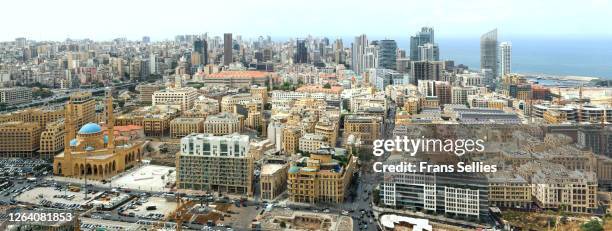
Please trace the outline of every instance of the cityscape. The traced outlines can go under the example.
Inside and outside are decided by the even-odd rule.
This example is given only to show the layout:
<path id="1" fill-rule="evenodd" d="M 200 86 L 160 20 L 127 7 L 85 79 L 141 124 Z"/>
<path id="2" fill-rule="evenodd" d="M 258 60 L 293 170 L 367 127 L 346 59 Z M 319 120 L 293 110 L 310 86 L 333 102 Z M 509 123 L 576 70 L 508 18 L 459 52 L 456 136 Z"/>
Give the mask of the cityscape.
<path id="1" fill-rule="evenodd" d="M 110 230 L 348 230 L 562 230 L 595 231 L 612 230 L 612 76 L 523 72 L 515 70 L 512 40 L 504 40 L 502 25 L 481 31 L 472 43 L 479 47 L 479 66 L 467 65 L 446 54 L 439 28 L 427 25 L 404 29 L 409 42 L 401 46 L 398 38 L 356 33 L 349 39 L 334 35 L 276 36 L 263 29 L 260 36 L 242 36 L 240 32 L 180 34 L 168 40 L 145 35 L 140 38 L 40 40 L 21 36 L 0 43 L 0 230 Z"/>

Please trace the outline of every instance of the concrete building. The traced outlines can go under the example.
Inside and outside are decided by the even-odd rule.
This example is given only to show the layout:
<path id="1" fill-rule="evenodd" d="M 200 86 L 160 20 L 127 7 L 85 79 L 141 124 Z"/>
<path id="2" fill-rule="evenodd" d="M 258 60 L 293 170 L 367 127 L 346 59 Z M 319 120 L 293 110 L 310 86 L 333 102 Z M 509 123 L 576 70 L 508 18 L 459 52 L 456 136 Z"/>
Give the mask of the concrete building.
<path id="1" fill-rule="evenodd" d="M 9 106 L 21 104 L 26 103 L 30 103 L 32 100 L 32 90 L 31 88 L 23 87 L 15 87 L 11 88 L 0 88 L 0 103 L 2 103 Z"/>
<path id="2" fill-rule="evenodd" d="M 223 47 L 223 65 L 227 65 L 226 66 L 233 62 L 233 43 L 232 34 L 230 33 L 226 33 L 224 34 Z"/>
<path id="3" fill-rule="evenodd" d="M 252 196 L 253 190 L 252 186 L 253 170 L 254 169 L 253 160 L 249 153 L 249 137 L 245 135 L 234 134 L 222 136 L 215 136 L 211 134 L 203 133 L 195 133 L 182 138 L 181 141 L 181 149 L 177 156 L 177 173 L 176 185 L 180 189 L 223 192 L 248 196 Z"/>
<path id="4" fill-rule="evenodd" d="M 161 89 L 161 86 L 156 84 L 141 84 L 137 86 L 137 90 L 139 91 L 139 100 L 143 103 L 147 105 L 151 105 L 153 101 L 153 93 Z"/>
<path id="5" fill-rule="evenodd" d="M 204 84 L 211 85 L 222 85 L 230 87 L 247 88 L 253 85 L 268 86 L 272 83 L 277 82 L 275 74 L 269 72 L 257 71 L 229 71 L 225 71 L 214 73 L 204 76 Z"/>
<path id="6" fill-rule="evenodd" d="M 329 147 L 329 144 L 325 136 L 311 133 L 305 133 L 299 140 L 299 150 L 304 153 L 316 153 L 320 148 L 325 147 Z"/>
<path id="7" fill-rule="evenodd" d="M 52 160 L 55 155 L 63 151 L 64 147 L 65 127 L 63 119 L 47 124 L 45 128 L 42 132 L 40 136 L 40 147 L 39 154 L 42 159 Z"/>
<path id="8" fill-rule="evenodd" d="M 442 80 L 441 78 L 443 70 L 444 62 L 440 61 L 415 61 L 411 63 L 410 73 L 411 79 L 411 83 L 415 85 L 421 80 L 438 80 L 436 81 Z"/>
<path id="9" fill-rule="evenodd" d="M 457 219 L 474 219 L 478 220 L 487 218 L 489 214 L 488 187 L 486 179 L 484 176 L 476 174 L 443 173 L 431 174 L 415 172 L 408 172 L 404 173 L 386 173 L 380 188 L 380 195 L 381 201 L 384 205 L 416 211 L 429 211 L 448 216 L 452 216 Z"/>
<path id="10" fill-rule="evenodd" d="M 362 145 L 372 145 L 374 140 L 379 139 L 382 135 L 382 130 L 383 120 L 381 117 L 375 116 L 348 115 L 347 115 L 345 118 L 344 131 L 344 136 L 346 140 L 351 134 L 362 141 Z"/>
<path id="11" fill-rule="evenodd" d="M 310 157 L 305 157 L 291 164 L 291 166 L 288 171 L 287 187 L 288 187 L 289 200 L 293 202 L 304 203 L 342 203 L 348 191 L 352 176 L 356 169 L 357 158 L 353 156 L 348 156 L 345 162 L 341 162 L 333 158 L 332 154 L 328 152 L 311 153 Z"/>
<path id="12" fill-rule="evenodd" d="M 118 126 L 136 125 L 142 127 L 146 136 L 150 136 L 159 137 L 168 136 L 170 132 L 170 123 L 172 120 L 180 115 L 178 109 L 167 106 L 147 106 L 123 115 L 118 116 L 116 122 Z"/>
<path id="13" fill-rule="evenodd" d="M 239 133 L 243 131 L 244 121 L 244 116 L 226 112 L 221 112 L 223 113 L 208 116 L 204 122 L 204 132 L 209 133 L 215 135 L 225 135 L 235 133 Z"/>
<path id="14" fill-rule="evenodd" d="M 0 156 L 5 157 L 33 158 L 40 146 L 40 135 L 42 131 L 41 127 L 37 123 L 31 122 L 23 122 L 19 121 L 17 122 L 5 122 L 0 124 Z"/>
<path id="15" fill-rule="evenodd" d="M 183 88 L 172 88 L 160 90 L 154 92 L 152 98 L 152 106 L 159 106 L 164 105 L 173 106 L 182 111 L 188 110 L 192 108 L 195 100 L 197 99 L 198 95 L 197 89 L 189 87 Z"/>
<path id="16" fill-rule="evenodd" d="M 95 107 L 96 103 L 93 97 L 91 92 L 79 92 L 71 94 L 69 101 L 73 108 L 74 112 L 75 120 L 75 126 L 80 127 L 88 123 L 92 123 L 97 122 L 96 117 L 96 112 Z"/>
<path id="17" fill-rule="evenodd" d="M 205 118 L 183 118 L 179 117 L 174 119 L 170 123 L 170 138 L 181 138 L 188 135 L 192 133 L 204 133 L 204 124 Z"/>
<path id="18" fill-rule="evenodd" d="M 499 46 L 500 58 L 501 76 L 504 76 L 509 74 L 512 73 L 511 64 L 512 66 L 512 44 L 509 42 L 502 42 Z"/>
<path id="19" fill-rule="evenodd" d="M 287 173 L 289 166 L 288 164 L 268 163 L 262 165 L 261 169 L 260 178 L 260 196 L 262 200 L 272 200 L 274 199 L 286 191 L 287 187 Z"/>
<path id="20" fill-rule="evenodd" d="M 491 173 L 487 175 L 489 188 L 489 205 L 504 208 L 532 208 L 532 185 L 520 175 L 505 171 L 501 171 L 496 173 Z"/>
<path id="21" fill-rule="evenodd" d="M 291 155 L 296 154 L 299 149 L 299 139 L 302 135 L 302 133 L 301 129 L 291 126 L 293 127 L 287 127 L 283 128 L 282 133 L 282 147 L 286 154 Z"/>

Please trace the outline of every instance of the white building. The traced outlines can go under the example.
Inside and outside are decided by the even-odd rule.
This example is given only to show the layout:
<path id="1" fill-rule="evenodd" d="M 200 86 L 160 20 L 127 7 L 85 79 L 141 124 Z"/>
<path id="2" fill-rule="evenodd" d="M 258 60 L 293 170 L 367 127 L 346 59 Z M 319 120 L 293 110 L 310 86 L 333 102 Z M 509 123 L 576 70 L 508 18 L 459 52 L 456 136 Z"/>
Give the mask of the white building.
<path id="1" fill-rule="evenodd" d="M 500 56 L 501 76 L 503 76 L 509 74 L 513 71 L 511 70 L 512 58 L 512 44 L 509 42 L 502 42 L 499 47 L 500 47 Z"/>
<path id="2" fill-rule="evenodd" d="M 183 111 L 191 109 L 193 106 L 194 102 L 198 96 L 197 89 L 189 87 L 183 88 L 172 88 L 156 91 L 153 93 L 152 100 L 152 106 L 163 105 L 168 105 L 175 106 Z"/>

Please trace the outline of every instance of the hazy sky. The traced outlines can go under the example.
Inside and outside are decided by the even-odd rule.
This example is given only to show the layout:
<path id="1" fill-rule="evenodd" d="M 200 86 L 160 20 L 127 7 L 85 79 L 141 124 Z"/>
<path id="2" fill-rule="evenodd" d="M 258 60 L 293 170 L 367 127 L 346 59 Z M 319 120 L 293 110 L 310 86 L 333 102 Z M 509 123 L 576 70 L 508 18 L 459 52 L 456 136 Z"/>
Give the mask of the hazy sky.
<path id="1" fill-rule="evenodd" d="M 8 41 L 20 36 L 36 40 L 63 40 L 68 37 L 75 39 L 90 38 L 96 40 L 105 40 L 120 37 L 131 39 L 141 39 L 144 34 L 155 40 L 171 39 L 177 34 L 198 34 L 206 32 L 213 35 L 220 35 L 226 31 L 249 37 L 268 35 L 275 37 L 303 36 L 307 35 L 335 37 L 355 35 L 365 33 L 370 36 L 405 37 L 412 35 L 423 25 L 435 27 L 437 37 L 476 37 L 493 28 L 499 28 L 499 33 L 508 36 L 601 36 L 612 37 L 612 4 L 610 0 L 401 0 L 267 0 L 226 0 L 218 1 L 192 0 L 88 0 L 7 0 L 2 2 L 0 14 L 0 41 Z"/>

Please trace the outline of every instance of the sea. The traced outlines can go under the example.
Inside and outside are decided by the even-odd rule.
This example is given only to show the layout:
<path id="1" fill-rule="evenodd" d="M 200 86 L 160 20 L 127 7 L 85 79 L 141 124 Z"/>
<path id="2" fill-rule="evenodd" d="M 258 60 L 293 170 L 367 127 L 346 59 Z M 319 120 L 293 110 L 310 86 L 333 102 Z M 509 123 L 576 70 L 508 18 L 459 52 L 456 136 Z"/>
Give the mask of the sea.
<path id="1" fill-rule="evenodd" d="M 595 77 L 603 79 L 612 79 L 612 37 L 590 37 L 586 38 L 568 37 L 536 37 L 518 36 L 516 37 L 502 37 L 498 39 L 499 43 L 506 41 L 512 42 L 512 72 L 517 73 L 535 75 L 566 76 L 578 76 Z M 447 38 L 436 35 L 435 39 L 440 49 L 440 59 L 445 60 L 454 60 L 456 64 L 463 64 L 474 70 L 480 69 L 480 37 Z M 400 38 L 394 37 L 368 37 L 369 41 L 384 39 L 395 39 L 401 49 L 405 49 L 408 53 L 410 44 L 409 37 Z M 354 40 L 354 36 L 342 36 L 344 46 L 349 48 Z M 337 37 L 328 37 L 331 44 Z"/>

